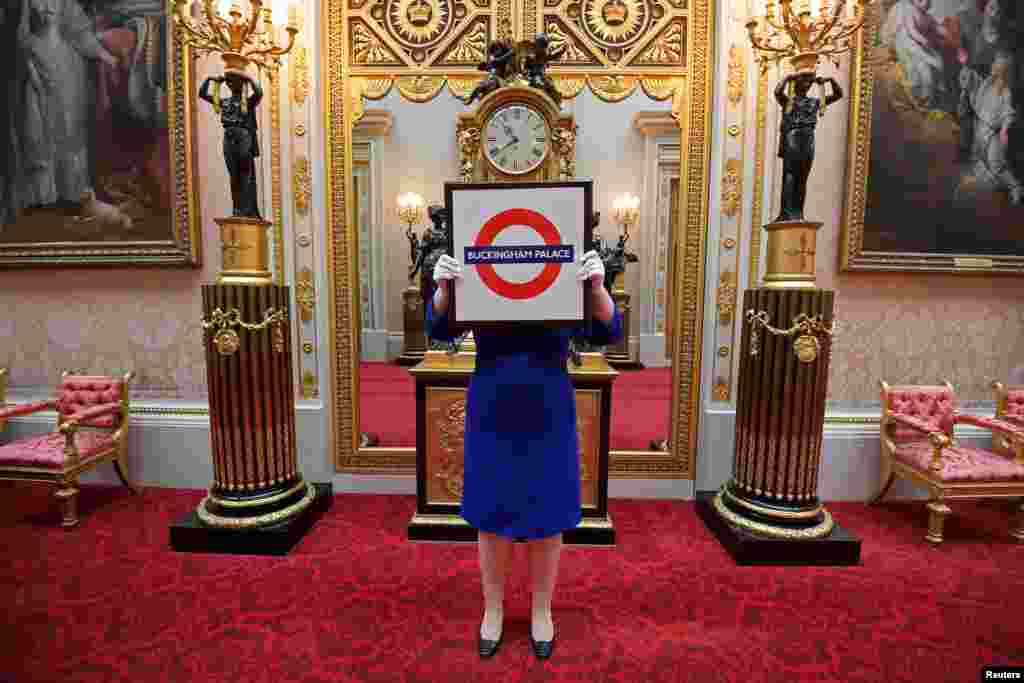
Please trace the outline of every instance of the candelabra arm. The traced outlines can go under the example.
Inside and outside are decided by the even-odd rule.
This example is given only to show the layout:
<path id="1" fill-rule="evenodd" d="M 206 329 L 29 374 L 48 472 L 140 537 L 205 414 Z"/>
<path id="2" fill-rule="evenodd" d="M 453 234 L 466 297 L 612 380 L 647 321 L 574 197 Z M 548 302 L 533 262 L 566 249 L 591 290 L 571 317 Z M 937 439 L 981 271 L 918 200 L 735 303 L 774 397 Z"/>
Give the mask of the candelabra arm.
<path id="1" fill-rule="evenodd" d="M 793 27 L 793 16 L 789 2 L 782 2 L 782 19 L 783 23 L 782 30 L 785 30 L 794 46 L 800 46 L 799 37 L 796 31 Z"/>
<path id="2" fill-rule="evenodd" d="M 816 36 L 811 41 L 811 47 L 818 46 L 820 40 L 826 43 L 830 40 L 840 39 L 838 35 L 836 38 L 830 38 L 829 35 L 837 23 L 846 4 L 846 0 L 839 0 L 833 13 L 829 20 Z"/>
<path id="3" fill-rule="evenodd" d="M 863 18 L 857 23 L 833 37 L 829 42 L 835 43 L 851 36 L 861 29 L 863 22 Z M 841 46 L 838 46 L 828 51 L 821 50 L 822 54 L 833 54 L 846 52 L 848 49 Z"/>
<path id="4" fill-rule="evenodd" d="M 295 41 L 297 30 L 290 28 L 286 29 L 289 36 L 285 46 L 280 46 L 272 45 L 266 48 L 252 51 L 248 55 L 277 57 L 288 53 L 292 48 Z"/>
<path id="5" fill-rule="evenodd" d="M 221 47 L 230 45 L 229 37 L 226 31 L 227 22 L 222 18 L 218 14 L 213 0 L 204 0 L 203 5 L 207 20 L 206 23 L 214 34 L 214 43 L 219 40 Z"/>
<path id="6" fill-rule="evenodd" d="M 249 41 L 256 31 L 262 12 L 262 8 L 263 4 L 262 0 L 251 0 L 253 6 L 252 11 L 242 36 L 241 44 L 243 45 Z"/>

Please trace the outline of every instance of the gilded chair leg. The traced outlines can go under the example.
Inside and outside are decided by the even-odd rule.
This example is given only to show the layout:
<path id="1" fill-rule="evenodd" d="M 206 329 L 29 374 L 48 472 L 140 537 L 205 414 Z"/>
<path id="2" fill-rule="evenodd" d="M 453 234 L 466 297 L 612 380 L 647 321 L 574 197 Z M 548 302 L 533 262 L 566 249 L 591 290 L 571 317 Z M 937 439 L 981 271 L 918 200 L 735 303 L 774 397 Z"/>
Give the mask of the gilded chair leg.
<path id="1" fill-rule="evenodd" d="M 1024 542 L 1024 501 L 1018 504 L 1016 512 L 1015 528 L 1011 531 L 1011 535 L 1020 542 Z"/>
<path id="2" fill-rule="evenodd" d="M 55 495 L 61 501 L 62 515 L 62 526 L 68 530 L 78 524 L 77 503 L 77 498 L 79 490 L 74 482 L 66 482 L 62 487 L 58 489 Z"/>
<path id="3" fill-rule="evenodd" d="M 880 491 L 876 496 L 869 500 L 868 505 L 874 505 L 880 502 L 881 500 L 887 493 L 895 481 L 895 475 L 891 472 Z"/>
<path id="4" fill-rule="evenodd" d="M 128 479 L 127 452 L 125 451 L 120 454 L 113 462 L 116 473 L 123 485 L 127 487 L 133 494 L 137 494 L 139 489 Z"/>
<path id="5" fill-rule="evenodd" d="M 943 532 L 946 519 L 951 512 L 950 508 L 940 501 L 934 500 L 929 502 L 926 506 L 929 512 L 929 529 L 925 540 L 937 545 L 943 543 Z"/>

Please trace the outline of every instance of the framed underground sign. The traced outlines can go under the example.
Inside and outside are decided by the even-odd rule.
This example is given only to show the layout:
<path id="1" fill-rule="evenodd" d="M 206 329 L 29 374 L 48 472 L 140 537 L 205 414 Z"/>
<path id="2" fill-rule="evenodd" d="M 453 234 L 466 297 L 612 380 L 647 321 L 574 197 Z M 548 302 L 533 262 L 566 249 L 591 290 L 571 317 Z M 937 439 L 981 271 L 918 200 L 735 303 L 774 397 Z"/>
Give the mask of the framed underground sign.
<path id="1" fill-rule="evenodd" d="M 449 216 L 448 251 L 462 266 L 463 276 L 453 290 L 451 304 L 451 324 L 460 328 L 513 325 L 527 323 L 555 326 L 576 326 L 590 319 L 590 282 L 580 283 L 577 279 L 581 257 L 592 242 L 592 180 L 534 183 L 445 183 L 445 201 Z"/>

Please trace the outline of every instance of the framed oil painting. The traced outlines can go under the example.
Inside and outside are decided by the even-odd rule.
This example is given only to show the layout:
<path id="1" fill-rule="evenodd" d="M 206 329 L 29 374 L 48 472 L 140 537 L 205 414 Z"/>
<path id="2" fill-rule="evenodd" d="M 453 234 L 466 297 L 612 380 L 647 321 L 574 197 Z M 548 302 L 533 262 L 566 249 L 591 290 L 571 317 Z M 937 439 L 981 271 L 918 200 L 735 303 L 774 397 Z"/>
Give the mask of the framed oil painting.
<path id="1" fill-rule="evenodd" d="M 192 61 L 168 17 L 164 0 L 0 0 L 0 59 L 4 97 L 0 115 L 0 266 L 119 264 L 198 265 L 200 258 L 199 220 L 192 165 Z"/>
<path id="2" fill-rule="evenodd" d="M 892 270 L 1024 274 L 1024 130 L 1017 113 L 1024 103 L 1024 5 L 1006 0 L 881 0 L 871 13 L 854 55 L 849 161 L 840 268 L 849 271 Z"/>

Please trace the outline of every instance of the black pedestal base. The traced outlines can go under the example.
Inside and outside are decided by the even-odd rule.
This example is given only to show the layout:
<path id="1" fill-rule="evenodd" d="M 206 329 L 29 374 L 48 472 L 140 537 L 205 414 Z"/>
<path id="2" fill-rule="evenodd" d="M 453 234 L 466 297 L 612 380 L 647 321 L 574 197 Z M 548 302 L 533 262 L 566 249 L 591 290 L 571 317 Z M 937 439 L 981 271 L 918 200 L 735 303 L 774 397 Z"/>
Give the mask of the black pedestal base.
<path id="1" fill-rule="evenodd" d="M 718 491 L 698 491 L 696 495 L 697 511 L 705 524 L 739 565 L 783 565 L 798 566 L 811 565 L 848 566 L 860 564 L 861 541 L 836 523 L 828 536 L 812 540 L 794 540 L 760 536 L 734 526 L 721 517 L 712 504 Z"/>
<path id="2" fill-rule="evenodd" d="M 633 359 L 627 356 L 606 355 L 605 359 L 610 366 L 617 370 L 636 370 L 645 369 L 643 363 L 638 360 Z"/>
<path id="3" fill-rule="evenodd" d="M 294 518 L 276 526 L 257 529 L 231 529 L 207 526 L 203 524 L 194 510 L 170 527 L 170 543 L 174 551 L 183 552 L 284 556 L 289 552 L 333 503 L 333 485 L 329 483 L 314 483 L 315 497 L 311 505 Z"/>
<path id="4" fill-rule="evenodd" d="M 400 366 L 415 366 L 424 360 L 425 355 L 425 351 L 416 351 L 412 352 L 403 352 L 402 354 L 395 358 L 394 363 Z"/>
<path id="5" fill-rule="evenodd" d="M 444 542 L 477 542 L 477 530 L 472 527 L 458 514 L 415 514 L 407 527 L 409 541 Z M 615 546 L 615 530 L 610 517 L 585 517 L 577 527 L 563 532 L 563 542 L 568 545 Z"/>

